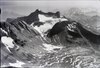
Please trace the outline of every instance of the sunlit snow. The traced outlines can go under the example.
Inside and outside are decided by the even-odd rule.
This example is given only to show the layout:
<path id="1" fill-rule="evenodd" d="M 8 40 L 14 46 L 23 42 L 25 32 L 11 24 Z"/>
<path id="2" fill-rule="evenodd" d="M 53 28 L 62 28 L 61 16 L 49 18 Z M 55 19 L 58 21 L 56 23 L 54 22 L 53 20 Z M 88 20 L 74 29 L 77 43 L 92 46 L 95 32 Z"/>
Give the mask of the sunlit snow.
<path id="1" fill-rule="evenodd" d="M 62 46 L 57 46 L 50 44 L 43 43 L 44 49 L 48 51 L 49 52 L 55 51 L 53 50 L 55 49 L 62 49 L 64 47 Z"/>
<path id="2" fill-rule="evenodd" d="M 21 66 L 25 64 L 26 63 L 16 60 L 16 63 L 9 63 L 10 66 L 19 67 L 23 67 Z"/>
<path id="3" fill-rule="evenodd" d="M 49 20 L 53 20 L 53 18 L 51 17 L 47 17 L 41 14 L 39 14 L 38 16 L 39 18 L 40 23 L 41 22 L 45 22 Z"/>
<path id="4" fill-rule="evenodd" d="M 14 40 L 11 38 L 6 36 L 2 36 L 4 37 L 1 37 L 1 42 L 5 45 L 9 52 L 12 52 L 8 49 L 10 48 L 14 48 L 14 43 L 13 45 Z"/>

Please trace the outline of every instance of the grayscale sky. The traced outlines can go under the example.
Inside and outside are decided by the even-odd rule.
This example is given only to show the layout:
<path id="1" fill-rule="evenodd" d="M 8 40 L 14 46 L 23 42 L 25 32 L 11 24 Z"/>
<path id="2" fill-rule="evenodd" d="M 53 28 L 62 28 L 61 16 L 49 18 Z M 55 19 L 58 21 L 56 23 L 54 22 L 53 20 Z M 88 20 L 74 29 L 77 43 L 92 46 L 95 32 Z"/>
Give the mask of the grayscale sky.
<path id="1" fill-rule="evenodd" d="M 2 11 L 2 15 L 4 12 L 10 12 L 14 14 L 15 13 L 19 15 L 27 15 L 34 11 L 34 10 L 39 9 L 45 11 L 51 11 L 55 12 L 59 10 L 59 11 L 64 12 L 66 12 L 66 10 L 72 7 L 85 8 L 90 8 L 90 11 L 92 9 L 97 10 L 100 14 L 100 6 L 99 8 L 100 4 L 100 1 L 98 0 L 40 0 L 42 1 L 38 0 L 0 0 L 0 7 Z M 6 15 L 5 13 L 4 15 Z"/>

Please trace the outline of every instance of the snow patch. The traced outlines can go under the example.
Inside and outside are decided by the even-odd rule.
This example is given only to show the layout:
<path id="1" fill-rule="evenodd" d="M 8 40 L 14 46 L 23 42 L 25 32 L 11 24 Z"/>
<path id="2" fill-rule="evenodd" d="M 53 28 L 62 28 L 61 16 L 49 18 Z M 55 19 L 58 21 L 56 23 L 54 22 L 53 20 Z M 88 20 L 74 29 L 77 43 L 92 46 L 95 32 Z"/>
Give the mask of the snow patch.
<path id="1" fill-rule="evenodd" d="M 57 46 L 50 44 L 43 43 L 44 49 L 45 50 L 49 51 L 47 52 L 52 52 L 53 51 L 54 53 L 54 49 L 62 49 L 64 47 L 62 46 Z"/>
<path id="2" fill-rule="evenodd" d="M 14 43 L 13 45 L 14 40 L 10 37 L 5 36 L 1 37 L 1 42 L 5 45 L 9 52 L 11 52 L 9 48 L 14 48 Z"/>
<path id="3" fill-rule="evenodd" d="M 25 64 L 26 63 L 16 60 L 16 63 L 9 63 L 10 66 L 19 67 L 23 67 L 21 66 Z"/>
<path id="4" fill-rule="evenodd" d="M 42 25 L 39 27 L 37 28 L 40 29 L 41 32 L 43 33 L 47 31 L 47 30 L 52 28 L 53 26 L 51 24 L 47 23 L 43 25 Z"/>
<path id="5" fill-rule="evenodd" d="M 69 29 L 67 30 L 74 32 L 74 30 L 76 27 L 73 23 L 72 24 L 68 24 L 67 28 Z"/>
<path id="6" fill-rule="evenodd" d="M 61 21 L 68 21 L 68 19 L 62 17 L 58 19 Z"/>
<path id="7" fill-rule="evenodd" d="M 42 32 L 40 30 L 38 26 L 35 26 L 34 29 L 35 29 L 39 32 L 42 37 L 44 36 Z"/>
<path id="8" fill-rule="evenodd" d="M 39 19 L 40 22 L 45 22 L 49 20 L 53 20 L 53 17 L 46 17 L 45 15 L 40 14 L 38 15 Z"/>
<path id="9" fill-rule="evenodd" d="M 46 23 L 42 25 L 38 27 L 39 26 L 35 26 L 34 29 L 35 29 L 39 32 L 42 37 L 44 37 L 44 33 L 46 32 L 53 27 L 53 25 L 49 23 Z"/>

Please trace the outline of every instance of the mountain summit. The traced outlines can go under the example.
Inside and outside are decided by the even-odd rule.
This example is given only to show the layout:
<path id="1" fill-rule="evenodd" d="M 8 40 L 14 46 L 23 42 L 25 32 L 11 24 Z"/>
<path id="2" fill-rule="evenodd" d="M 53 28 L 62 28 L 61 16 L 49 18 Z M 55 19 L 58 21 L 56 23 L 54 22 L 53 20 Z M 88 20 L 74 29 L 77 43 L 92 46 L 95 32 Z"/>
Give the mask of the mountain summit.
<path id="1" fill-rule="evenodd" d="M 21 19 L 25 21 L 26 22 L 28 23 L 26 24 L 30 24 L 35 21 L 39 21 L 38 15 L 40 14 L 50 17 L 54 17 L 59 18 L 60 16 L 60 12 L 58 11 L 55 13 L 50 12 L 46 13 L 41 11 L 37 9 L 38 10 L 36 10 L 27 16 L 18 18 Z"/>

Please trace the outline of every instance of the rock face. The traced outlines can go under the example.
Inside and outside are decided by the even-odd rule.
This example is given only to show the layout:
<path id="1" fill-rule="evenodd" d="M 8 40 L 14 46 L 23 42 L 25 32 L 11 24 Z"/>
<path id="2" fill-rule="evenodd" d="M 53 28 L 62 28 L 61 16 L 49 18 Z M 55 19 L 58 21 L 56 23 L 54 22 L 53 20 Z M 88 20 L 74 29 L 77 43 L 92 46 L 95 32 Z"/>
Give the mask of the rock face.
<path id="1" fill-rule="evenodd" d="M 60 16 L 60 12 L 58 11 L 55 13 L 50 12 L 46 13 L 41 11 L 37 9 L 37 10 L 30 14 L 30 15 L 23 17 L 19 17 L 15 19 L 12 19 L 8 18 L 6 22 L 0 22 L 0 30 L 1 36 L 0 34 L 1 42 L 0 40 L 1 48 L 1 67 L 10 67 L 14 68 L 19 67 L 38 68 L 78 68 L 99 68 L 100 66 L 100 61 L 99 57 L 98 52 L 96 54 L 94 50 L 94 49 L 97 50 L 99 51 L 100 39 L 100 34 L 95 33 L 90 29 L 88 29 L 83 25 L 75 21 L 72 21 L 66 18 L 67 17 L 62 17 Z M 88 42 L 83 40 L 85 39 L 81 36 L 84 36 L 87 41 L 88 39 Z M 80 31 L 80 32 L 76 29 L 78 28 Z M 90 43 L 93 46 L 89 46 Z M 81 33 L 82 35 L 79 34 Z M 90 48 L 95 48 L 93 49 Z"/>
<path id="2" fill-rule="evenodd" d="M 83 27 L 79 22 L 77 25 L 78 30 L 79 29 L 81 33 L 81 34 L 91 42 L 97 44 L 99 44 L 100 46 L 100 35 L 97 35 Z"/>

